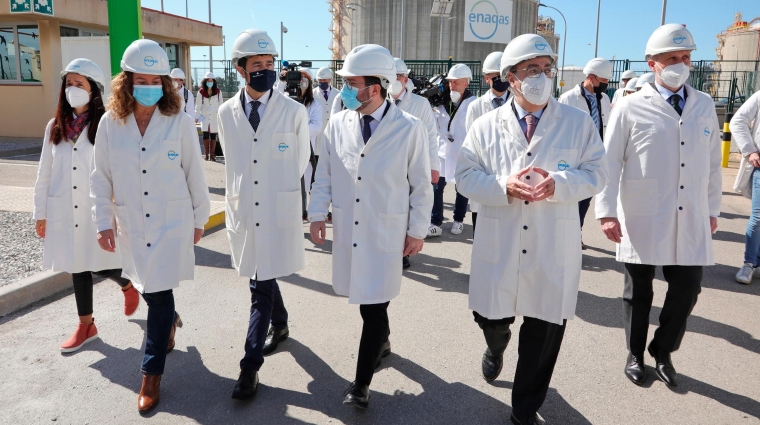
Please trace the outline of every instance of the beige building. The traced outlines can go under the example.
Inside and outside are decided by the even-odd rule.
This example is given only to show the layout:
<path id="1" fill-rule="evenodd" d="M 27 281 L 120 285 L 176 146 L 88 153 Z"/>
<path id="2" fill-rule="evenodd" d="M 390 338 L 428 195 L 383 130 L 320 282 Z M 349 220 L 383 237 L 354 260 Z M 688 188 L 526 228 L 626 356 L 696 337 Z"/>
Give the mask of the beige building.
<path id="1" fill-rule="evenodd" d="M 54 0 L 54 17 L 32 13 L 11 13 L 9 1 L 0 1 L 0 97 L 3 101 L 0 105 L 0 136 L 29 137 L 42 137 L 46 124 L 54 114 L 61 84 L 60 73 L 63 67 L 62 45 L 66 37 L 95 37 L 108 35 L 108 21 L 107 2 L 102 0 Z M 190 79 L 190 46 L 222 46 L 222 27 L 150 9 L 142 8 L 142 31 L 144 37 L 157 41 L 165 48 L 173 67 L 182 68 Z"/>

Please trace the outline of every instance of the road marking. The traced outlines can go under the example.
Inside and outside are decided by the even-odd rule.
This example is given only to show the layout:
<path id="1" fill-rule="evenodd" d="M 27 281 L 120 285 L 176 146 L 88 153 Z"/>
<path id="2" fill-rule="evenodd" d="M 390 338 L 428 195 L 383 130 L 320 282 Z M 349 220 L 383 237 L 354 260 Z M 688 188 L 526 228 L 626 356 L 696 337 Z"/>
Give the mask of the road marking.
<path id="1" fill-rule="evenodd" d="M 38 167 L 38 164 L 24 164 L 18 163 L 4 162 L 0 161 L 0 165 L 22 166 L 33 167 Z"/>
<path id="2" fill-rule="evenodd" d="M 1 158 L 6 160 L 8 159 L 19 158 L 31 156 L 38 156 L 41 154 L 39 153 L 34 153 L 30 154 L 26 154 L 13 156 Z"/>

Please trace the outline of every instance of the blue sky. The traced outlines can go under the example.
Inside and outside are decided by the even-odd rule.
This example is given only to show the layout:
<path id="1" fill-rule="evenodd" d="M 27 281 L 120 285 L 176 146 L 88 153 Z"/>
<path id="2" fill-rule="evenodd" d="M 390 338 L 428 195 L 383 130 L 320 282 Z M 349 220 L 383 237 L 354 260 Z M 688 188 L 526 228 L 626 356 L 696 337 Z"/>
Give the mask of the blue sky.
<path id="1" fill-rule="evenodd" d="M 284 37 L 285 59 L 330 59 L 329 46 L 332 34 L 328 30 L 331 18 L 326 0 L 212 0 L 212 22 L 223 26 L 227 42 L 227 57 L 229 58 L 232 43 L 241 30 L 248 28 L 260 28 L 267 31 L 280 49 L 279 25 L 282 20 L 289 31 Z M 598 55 L 608 58 L 642 60 L 647 39 L 651 33 L 660 23 L 662 0 L 602 0 Z M 732 24 L 735 11 L 742 11 L 747 21 L 760 15 L 760 0 L 668 0 L 666 22 L 685 23 L 695 37 L 698 48 L 693 57 L 697 59 L 714 59 L 717 42 L 715 35 Z M 547 4 L 560 9 L 568 20 L 567 49 L 566 65 L 583 65 L 593 56 L 596 25 L 597 0 L 542 0 Z M 190 18 L 208 21 L 208 0 L 188 0 Z M 185 0 L 164 0 L 165 12 L 185 16 Z M 562 35 L 564 28 L 561 17 L 552 9 L 540 8 L 539 13 L 553 17 L 557 21 L 556 32 Z M 193 48 L 192 55 L 194 60 L 203 60 L 208 48 Z M 142 0 L 142 7 L 160 9 L 161 0 Z M 225 50 L 221 47 L 214 47 L 214 59 L 223 59 Z"/>

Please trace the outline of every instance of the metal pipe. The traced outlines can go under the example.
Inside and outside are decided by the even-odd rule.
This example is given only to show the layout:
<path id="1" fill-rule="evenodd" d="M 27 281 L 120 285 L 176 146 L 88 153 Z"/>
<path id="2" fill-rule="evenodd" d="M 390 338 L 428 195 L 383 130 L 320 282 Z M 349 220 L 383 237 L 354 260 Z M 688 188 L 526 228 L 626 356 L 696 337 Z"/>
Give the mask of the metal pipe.
<path id="1" fill-rule="evenodd" d="M 399 56 L 402 60 L 404 57 L 404 36 L 406 25 L 405 12 L 406 4 L 406 0 L 402 0 L 402 4 L 401 23 L 401 39 L 400 56 Z"/>
<path id="2" fill-rule="evenodd" d="M 666 12 L 667 4 L 667 0 L 663 0 L 661 18 L 661 25 L 665 25 Z"/>
<path id="3" fill-rule="evenodd" d="M 284 61 L 284 44 L 283 46 L 284 40 L 284 32 L 283 30 L 284 26 L 282 20 L 281 22 L 281 32 L 280 30 L 281 36 L 281 40 L 280 57 L 281 63 L 283 59 Z"/>
<path id="4" fill-rule="evenodd" d="M 600 16 L 601 0 L 598 0 L 597 20 L 596 29 L 596 39 L 594 49 L 594 57 L 598 57 L 598 42 L 599 34 Z"/>
<path id="5" fill-rule="evenodd" d="M 558 9 L 554 7 L 539 3 L 539 7 L 545 7 L 550 8 L 555 10 L 560 14 L 563 19 L 564 25 L 564 37 L 563 42 L 562 63 L 562 67 L 560 70 L 560 77 L 561 87 L 564 88 L 564 80 L 565 56 L 565 52 L 567 37 L 567 23 L 563 13 Z"/>
<path id="6" fill-rule="evenodd" d="M 189 16 L 188 0 L 186 0 L 186 18 L 190 17 Z"/>
<path id="7" fill-rule="evenodd" d="M 164 12 L 164 2 L 165 1 L 161 0 L 161 11 Z"/>
<path id="8" fill-rule="evenodd" d="M 210 72 L 214 73 L 213 72 L 213 57 L 212 46 L 209 46 L 209 60 Z M 208 0 L 208 6 L 209 24 L 213 23 L 212 22 L 211 19 L 211 0 Z"/>
<path id="9" fill-rule="evenodd" d="M 442 61 L 442 42 L 443 22 L 443 15 L 441 15 L 440 20 L 440 27 L 439 42 L 439 46 L 438 59 Z"/>

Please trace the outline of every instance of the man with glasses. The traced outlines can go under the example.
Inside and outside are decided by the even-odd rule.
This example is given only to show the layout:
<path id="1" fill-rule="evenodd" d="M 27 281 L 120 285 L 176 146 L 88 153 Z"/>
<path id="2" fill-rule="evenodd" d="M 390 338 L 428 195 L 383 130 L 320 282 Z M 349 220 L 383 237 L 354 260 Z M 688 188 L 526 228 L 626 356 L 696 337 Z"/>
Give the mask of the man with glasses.
<path id="1" fill-rule="evenodd" d="M 466 137 L 456 169 L 456 182 L 463 195 L 480 204 L 478 224 L 473 244 L 469 290 L 469 305 L 485 337 L 487 348 L 482 358 L 482 376 L 488 383 L 498 378 L 503 366 L 503 356 L 511 337 L 510 326 L 518 315 L 523 316 L 519 339 L 517 366 L 513 382 L 511 422 L 516 425 L 538 424 L 540 420 L 537 411 L 544 402 L 564 335 L 566 320 L 574 318 L 581 267 L 577 202 L 598 193 L 607 182 L 604 146 L 596 127 L 590 117 L 577 109 L 560 104 L 551 97 L 556 56 L 544 38 L 533 33 L 515 37 L 507 46 L 500 62 L 500 76 L 509 81 L 512 96 L 507 104 L 484 115 L 473 123 Z"/>

